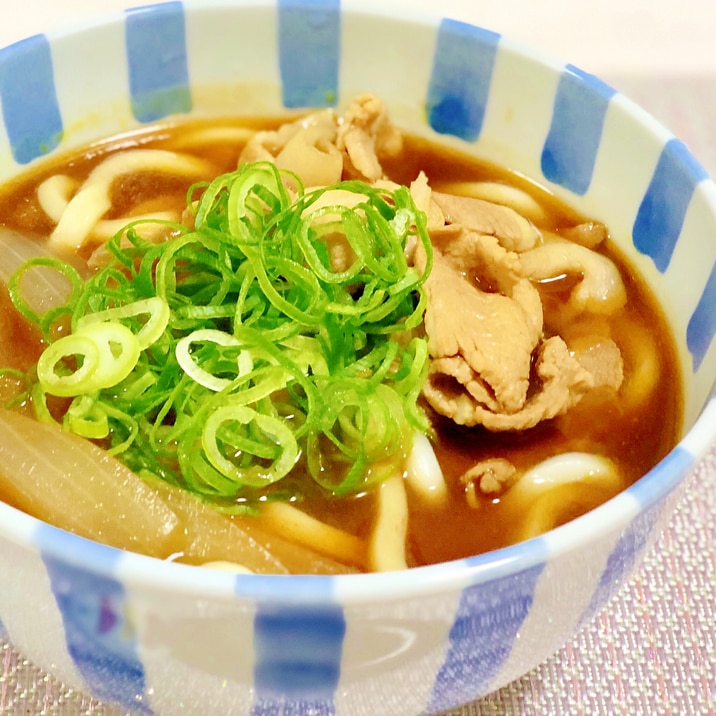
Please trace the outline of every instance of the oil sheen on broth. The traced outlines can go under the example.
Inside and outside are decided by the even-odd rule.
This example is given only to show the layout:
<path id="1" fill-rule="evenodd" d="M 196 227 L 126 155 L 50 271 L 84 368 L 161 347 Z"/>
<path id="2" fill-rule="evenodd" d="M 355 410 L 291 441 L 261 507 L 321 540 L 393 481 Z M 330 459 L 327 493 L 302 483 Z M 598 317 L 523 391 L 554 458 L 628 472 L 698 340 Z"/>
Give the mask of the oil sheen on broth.
<path id="1" fill-rule="evenodd" d="M 607 387 L 590 391 L 569 411 L 523 430 L 491 431 L 482 426 L 461 427 L 422 401 L 435 429 L 433 447 L 448 487 L 446 500 L 435 506 L 408 489 L 409 514 L 408 565 L 428 564 L 480 553 L 514 543 L 531 533 L 526 521 L 548 528 L 577 516 L 612 496 L 588 484 L 567 484 L 540 498 L 547 522 L 525 512 L 534 505 L 506 500 L 507 493 L 474 490 L 462 477 L 475 463 L 504 458 L 521 472 L 559 453 L 584 452 L 604 455 L 614 461 L 626 485 L 640 477 L 672 448 L 680 434 L 682 414 L 681 380 L 677 356 L 665 317 L 655 298 L 607 238 L 597 249 L 617 266 L 627 291 L 627 302 L 614 315 L 571 318 L 563 309 L 580 277 L 559 272 L 547 280 L 534 280 L 544 305 L 544 334 L 558 333 L 578 341 L 597 324 L 620 347 L 625 380 L 618 390 Z M 48 236 L 54 226 L 37 201 L 37 187 L 47 178 L 60 173 L 80 182 L 109 154 L 137 147 L 178 151 L 208 161 L 220 173 L 233 171 L 249 130 L 275 128 L 285 119 L 190 121 L 153 127 L 139 133 L 118 137 L 46 163 L 5 185 L 0 193 L 0 212 L 3 225 L 27 235 Z M 423 171 L 434 191 L 470 191 L 475 184 L 513 187 L 536 202 L 540 212 L 529 220 L 542 232 L 559 235 L 588 222 L 543 189 L 514 174 L 426 140 L 405 135 L 401 152 L 381 161 L 386 177 L 395 182 L 408 185 Z M 166 210 L 181 212 L 194 179 L 144 171 L 123 178 L 112 187 L 112 207 L 105 220 Z M 343 499 L 329 499 L 319 490 L 305 490 L 301 508 L 324 522 L 365 539 L 371 529 L 376 498 L 370 491 Z M 0 291 L 0 363 L 27 370 L 42 349 L 38 335 L 21 323 L 4 290 Z M 624 396 L 644 363 L 645 354 L 656 372 L 646 399 L 633 401 Z M 222 141 L 205 141 L 208 132 L 224 132 Z M 90 259 L 97 245 L 81 249 L 84 259 Z"/>

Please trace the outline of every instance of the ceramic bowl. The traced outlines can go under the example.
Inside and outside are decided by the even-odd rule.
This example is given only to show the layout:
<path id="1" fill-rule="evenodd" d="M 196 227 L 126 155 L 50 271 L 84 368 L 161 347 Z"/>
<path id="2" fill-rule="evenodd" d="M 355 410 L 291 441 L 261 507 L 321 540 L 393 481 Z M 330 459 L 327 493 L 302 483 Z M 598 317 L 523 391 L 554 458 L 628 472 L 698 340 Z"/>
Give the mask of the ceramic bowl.
<path id="1" fill-rule="evenodd" d="M 0 180 L 6 180 L 47 156 L 176 114 L 276 114 L 292 108 L 340 105 L 357 92 L 370 90 L 385 99 L 395 121 L 408 131 L 429 136 L 520 172 L 547 187 L 582 212 L 605 221 L 621 248 L 660 297 L 678 343 L 685 386 L 685 436 L 677 447 L 632 487 L 594 511 L 536 539 L 476 557 L 398 573 L 332 577 L 267 577 L 229 574 L 158 561 L 86 541 L 0 504 L 0 618 L 5 634 L 24 655 L 72 687 L 135 712 L 147 714 L 312 714 L 412 716 L 449 709 L 491 692 L 533 668 L 563 645 L 610 600 L 640 561 L 665 524 L 694 465 L 716 439 L 716 405 L 711 399 L 716 369 L 716 188 L 682 143 L 622 95 L 579 69 L 538 55 L 489 30 L 435 16 L 416 16 L 398 1 L 325 0 L 209 0 L 142 7 L 58 32 L 35 36 L 0 51 Z"/>

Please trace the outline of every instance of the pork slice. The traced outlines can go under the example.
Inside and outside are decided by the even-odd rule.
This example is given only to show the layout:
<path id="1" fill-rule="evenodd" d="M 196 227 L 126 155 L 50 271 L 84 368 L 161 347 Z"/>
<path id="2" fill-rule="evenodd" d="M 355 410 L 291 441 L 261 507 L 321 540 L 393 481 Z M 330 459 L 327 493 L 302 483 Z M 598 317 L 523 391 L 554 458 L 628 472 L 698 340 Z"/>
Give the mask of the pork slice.
<path id="1" fill-rule="evenodd" d="M 610 338 L 602 338 L 592 341 L 577 341 L 570 344 L 572 352 L 581 365 L 592 374 L 594 381 L 594 387 L 605 387 L 618 391 L 623 381 L 624 375 L 624 366 L 621 352 L 617 344 Z"/>
<path id="2" fill-rule="evenodd" d="M 426 283 L 427 302 L 425 326 L 431 360 L 432 383 L 438 383 L 437 374 L 447 377 L 463 386 L 472 398 L 499 412 L 515 412 L 523 406 L 529 388 L 532 353 L 537 345 L 541 334 L 541 305 L 536 291 L 526 279 L 519 278 L 506 269 L 501 273 L 495 270 L 486 276 L 480 276 L 479 271 L 485 251 L 492 249 L 493 238 L 472 233 L 457 239 L 466 250 L 457 261 L 453 240 L 440 242 L 434 247 L 433 269 Z M 416 264 L 421 271 L 425 255 L 416 251 Z M 439 412 L 455 419 L 448 407 L 442 404 Z M 500 248 L 505 263 L 509 266 L 510 255 Z M 487 292 L 480 287 L 481 282 L 495 289 Z M 425 396 L 432 402 L 433 394 L 429 389 Z M 470 257 L 475 268 L 469 271 Z"/>
<path id="3" fill-rule="evenodd" d="M 573 356 L 561 337 L 544 338 L 542 306 L 538 291 L 523 273 L 520 254 L 505 249 L 494 236 L 481 234 L 453 224 L 431 232 L 433 243 L 433 269 L 425 285 L 427 296 L 425 328 L 430 356 L 429 376 L 423 388 L 424 397 L 434 410 L 460 424 L 470 426 L 481 425 L 493 431 L 525 429 L 570 410 L 595 383 L 594 376 Z M 415 254 L 415 264 L 421 271 L 424 267 L 425 255 L 419 248 Z"/>
<path id="4" fill-rule="evenodd" d="M 402 149 L 402 133 L 392 124 L 384 102 L 374 95 L 367 93 L 355 97 L 346 109 L 338 126 L 336 145 L 339 150 L 344 151 L 357 177 L 373 183 L 384 176 L 380 160 L 382 156 L 396 156 Z"/>
<path id="5" fill-rule="evenodd" d="M 476 400 L 473 386 L 469 384 L 459 384 L 457 380 L 450 383 L 441 363 L 432 363 L 428 379 L 423 389 L 423 393 L 427 401 L 436 411 L 460 424 L 471 426 L 482 425 L 490 431 L 514 431 L 532 428 L 542 421 L 561 415 L 577 404 L 586 393 L 594 387 L 594 378 L 571 354 L 563 340 L 556 336 L 543 341 L 539 347 L 535 364 L 534 389 L 519 410 L 512 412 L 497 412 L 489 406 Z"/>
<path id="6" fill-rule="evenodd" d="M 464 487 L 468 504 L 472 507 L 479 507 L 478 495 L 494 496 L 502 494 L 516 481 L 518 474 L 516 467 L 505 458 L 489 458 L 476 463 L 459 477 L 459 481 Z"/>
<path id="7" fill-rule="evenodd" d="M 494 236 L 505 249 L 520 252 L 534 248 L 538 244 L 541 235 L 534 225 L 510 207 L 471 197 L 465 197 L 433 191 L 433 199 L 443 213 L 447 224 L 458 224 L 478 233 Z"/>

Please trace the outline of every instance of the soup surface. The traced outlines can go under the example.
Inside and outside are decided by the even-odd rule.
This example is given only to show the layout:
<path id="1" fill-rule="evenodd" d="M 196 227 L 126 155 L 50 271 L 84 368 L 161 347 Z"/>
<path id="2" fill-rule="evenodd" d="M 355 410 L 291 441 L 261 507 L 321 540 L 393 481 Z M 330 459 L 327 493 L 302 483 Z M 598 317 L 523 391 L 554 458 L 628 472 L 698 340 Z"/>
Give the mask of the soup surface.
<path id="1" fill-rule="evenodd" d="M 424 386 L 415 400 L 427 442 L 409 419 L 398 449 L 368 464 L 349 489 L 330 489 L 331 481 L 307 477 L 316 449 L 329 465 L 327 437 L 302 445 L 286 478 L 215 500 L 227 525 L 250 519 L 276 541 L 293 540 L 351 569 L 388 569 L 435 563 L 499 548 L 540 533 L 590 510 L 639 478 L 675 445 L 681 431 L 682 403 L 680 371 L 672 337 L 657 299 L 622 257 L 597 219 L 581 216 L 526 179 L 443 146 L 400 133 L 384 118 L 341 135 L 352 109 L 341 120 L 323 111 L 304 119 L 180 121 L 113 138 L 34 168 L 0 189 L 1 225 L 37 241 L 42 251 L 71 262 L 85 278 L 98 274 L 115 260 L 106 242 L 130 221 L 140 219 L 134 246 L 172 244 L 199 220 L 193 210 L 213 178 L 267 161 L 296 174 L 305 187 L 336 187 L 341 180 L 362 182 L 349 190 L 362 200 L 362 185 L 389 192 L 406 185 L 433 247 L 416 246 L 417 231 L 406 229 L 401 250 L 422 279 L 411 295 L 421 323 L 390 339 L 404 347 L 411 337 L 425 342 L 429 355 L 421 376 Z M 73 331 L 69 317 L 61 312 L 44 333 L 20 314 L 5 285 L 0 287 L 0 368 L 0 400 L 16 412 L 38 417 L 38 393 L 23 392 L 23 373 L 36 382 L 35 365 L 48 346 Z M 335 217 L 340 200 L 331 194 L 322 218 L 332 229 L 317 229 L 335 273 L 346 271 L 354 256 Z M 232 551 L 193 551 L 175 545 L 157 556 L 199 563 L 237 563 Z M 82 212 L 72 205 L 93 176 L 107 205 L 89 202 L 91 221 L 78 230 Z M 185 487 L 181 476 L 168 478 L 135 459 L 127 464 L 161 490 Z M 65 423 L 71 397 L 47 391 L 44 422 Z M 120 428 L 91 440 L 102 448 L 111 448 Z M 371 281 L 348 288 L 349 300 L 360 301 Z M 330 546 L 332 538 L 348 540 L 350 556 Z M 251 515 L 226 515 L 236 505 L 248 507 Z M 386 204 L 396 227 L 395 193 Z M 106 162 L 115 156 L 125 163 L 110 172 Z M 301 390 L 289 382 L 283 389 L 287 399 Z M 22 502 L 7 492 L 0 497 L 26 510 Z M 287 571 L 324 571 L 301 563 Z M 332 182 L 321 178 L 333 168 L 340 165 Z M 296 418 L 279 410 L 278 417 L 287 424 Z M 165 427 L 175 427 L 170 412 L 163 417 Z M 294 174 L 282 177 L 293 193 Z M 217 371 L 220 391 L 229 378 Z M 336 266 L 346 249 L 349 263 Z M 309 364 L 306 375 L 319 373 Z"/>

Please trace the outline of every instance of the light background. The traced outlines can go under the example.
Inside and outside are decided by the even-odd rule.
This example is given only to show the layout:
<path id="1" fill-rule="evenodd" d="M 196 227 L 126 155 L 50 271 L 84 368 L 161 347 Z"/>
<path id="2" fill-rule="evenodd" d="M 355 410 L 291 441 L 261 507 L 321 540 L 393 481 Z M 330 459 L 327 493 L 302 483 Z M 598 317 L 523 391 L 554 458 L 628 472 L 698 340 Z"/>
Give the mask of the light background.
<path id="1" fill-rule="evenodd" d="M 703 74 L 716 70 L 716 51 L 713 47 L 716 30 L 716 3 L 709 0 L 537 0 L 401 0 L 410 11 L 419 12 L 421 8 L 439 8 L 443 15 L 467 20 L 511 37 L 596 74 L 643 74 L 667 76 Z M 21 0 L 4 6 L 0 16 L 0 45 L 4 45 L 28 35 L 139 3 L 131 0 Z M 379 7 L 383 4 L 377 0 L 366 0 L 364 4 Z"/>

